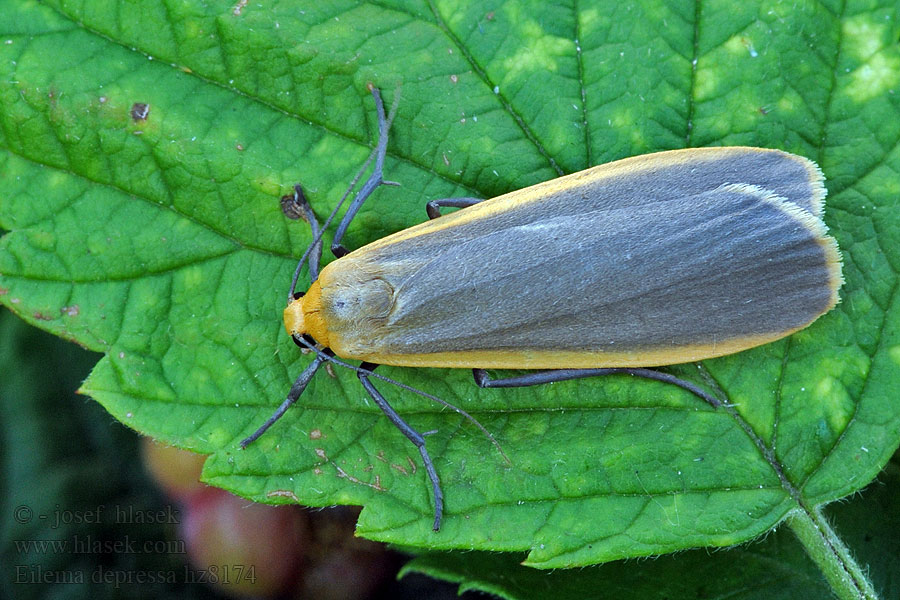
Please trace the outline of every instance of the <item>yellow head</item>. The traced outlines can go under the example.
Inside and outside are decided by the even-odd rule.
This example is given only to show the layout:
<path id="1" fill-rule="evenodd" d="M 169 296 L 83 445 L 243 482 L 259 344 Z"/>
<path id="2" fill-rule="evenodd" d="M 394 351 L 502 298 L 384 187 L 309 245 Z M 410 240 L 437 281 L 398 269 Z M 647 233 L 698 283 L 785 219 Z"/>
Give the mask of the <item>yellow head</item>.
<path id="1" fill-rule="evenodd" d="M 329 339 L 328 330 L 321 316 L 321 289 L 318 280 L 313 282 L 306 294 L 300 298 L 292 300 L 284 310 L 283 317 L 286 331 L 291 335 L 302 335 L 307 334 L 311 336 L 320 344 L 325 347 L 329 347 Z"/>

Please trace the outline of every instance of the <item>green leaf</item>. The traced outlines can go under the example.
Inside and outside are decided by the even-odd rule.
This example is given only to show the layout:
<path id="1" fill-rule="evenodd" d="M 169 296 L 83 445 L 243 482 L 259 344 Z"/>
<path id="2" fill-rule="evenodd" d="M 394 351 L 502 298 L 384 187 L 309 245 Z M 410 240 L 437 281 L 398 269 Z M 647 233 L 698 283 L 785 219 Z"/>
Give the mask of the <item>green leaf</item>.
<path id="1" fill-rule="evenodd" d="M 817 600 L 831 596 L 827 583 L 790 530 L 782 528 L 762 540 L 731 549 L 712 553 L 704 550 L 690 551 L 649 561 L 620 561 L 578 570 L 539 571 L 518 565 L 521 556 L 509 553 L 432 552 L 416 557 L 403 568 L 402 574 L 417 572 L 460 584 L 459 591 L 478 590 L 509 600 L 543 599 L 551 596 L 563 600 L 584 598 L 588 589 L 592 597 L 641 600 L 648 598 L 740 598 L 744 600 Z M 897 534 L 900 523 L 900 506 L 896 501 L 900 480 L 900 469 L 893 461 L 879 478 L 879 484 L 872 486 L 853 502 L 834 504 L 827 508 L 828 515 L 871 570 L 871 577 L 885 598 L 896 598 L 900 592 L 896 576 L 900 566 L 900 538 Z"/>
<path id="2" fill-rule="evenodd" d="M 207 481 L 258 501 L 365 505 L 358 533 L 376 539 L 433 548 L 528 551 L 527 564 L 544 567 L 576 566 L 701 546 L 730 546 L 769 531 L 790 514 L 813 518 L 819 506 L 859 490 L 873 479 L 900 441 L 900 420 L 892 387 L 900 374 L 897 297 L 900 166 L 898 10 L 894 3 L 677 2 L 582 3 L 569 7 L 522 1 L 499 4 L 433 2 L 219 3 L 184 2 L 177 4 L 0 0 L 5 22 L 0 28 L 0 227 L 10 230 L 0 245 L 0 301 L 33 324 L 105 354 L 82 388 L 127 425 L 168 442 L 212 455 L 204 470 Z M 782 148 L 815 159 L 826 173 L 829 196 L 825 218 L 843 250 L 846 282 L 838 308 L 791 338 L 729 357 L 670 370 L 721 389 L 734 408 L 714 410 L 686 392 L 661 384 L 618 377 L 507 391 L 477 389 L 467 371 L 385 368 L 381 372 L 461 406 L 491 431 L 513 463 L 509 466 L 476 428 L 457 415 L 399 389 L 381 390 L 413 427 L 425 432 L 446 494 L 444 527 L 431 532 L 432 497 L 416 451 L 367 398 L 352 373 L 318 374 L 298 405 L 245 452 L 237 444 L 270 415 L 307 362 L 283 331 L 280 318 L 294 263 L 311 239 L 304 225 L 284 219 L 277 199 L 300 181 L 320 217 L 328 214 L 371 149 L 376 131 L 369 81 L 400 102 L 384 171 L 403 186 L 379 190 L 352 225 L 345 243 L 352 248 L 423 220 L 426 200 L 454 196 L 488 197 L 631 154 L 682 147 L 741 144 Z M 132 116 L 136 103 L 149 105 L 146 120 Z M 834 569 L 851 568 L 833 550 Z"/>

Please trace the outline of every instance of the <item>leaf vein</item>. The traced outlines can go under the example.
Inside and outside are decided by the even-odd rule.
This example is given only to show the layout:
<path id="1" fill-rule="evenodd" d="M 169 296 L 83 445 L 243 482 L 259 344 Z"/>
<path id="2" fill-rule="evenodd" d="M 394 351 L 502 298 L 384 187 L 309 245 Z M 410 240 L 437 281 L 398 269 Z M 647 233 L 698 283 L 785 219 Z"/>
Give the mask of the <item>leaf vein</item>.
<path id="1" fill-rule="evenodd" d="M 472 68 L 474 73 L 482 80 L 489 89 L 498 89 L 485 70 L 468 49 L 446 24 L 435 5 L 433 0 L 427 0 L 435 20 L 435 24 L 454 45 Z M 522 116 L 500 90 L 496 95 L 506 112 L 529 141 L 547 161 L 549 165 L 561 177 L 566 172 L 557 164 L 556 160 L 552 157 Z"/>

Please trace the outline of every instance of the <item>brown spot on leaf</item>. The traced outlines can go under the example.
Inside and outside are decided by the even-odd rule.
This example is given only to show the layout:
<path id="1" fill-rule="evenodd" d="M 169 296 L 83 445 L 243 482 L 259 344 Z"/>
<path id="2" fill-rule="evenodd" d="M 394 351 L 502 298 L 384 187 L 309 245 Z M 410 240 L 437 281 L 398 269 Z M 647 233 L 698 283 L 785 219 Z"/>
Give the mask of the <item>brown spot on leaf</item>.
<path id="1" fill-rule="evenodd" d="M 78 305 L 73 305 L 71 306 L 65 306 L 60 309 L 61 313 L 68 316 L 76 316 L 80 313 L 80 309 Z"/>
<path id="2" fill-rule="evenodd" d="M 376 475 L 374 483 L 368 483 L 358 479 L 346 471 L 333 461 L 328 458 L 324 449 L 316 447 L 315 452 L 318 457 L 331 464 L 337 472 L 337 476 L 340 478 L 346 479 L 354 483 L 364 485 L 372 488 L 378 491 L 384 491 L 384 489 L 381 485 L 380 478 Z M 320 467 L 314 468 L 314 473 L 318 475 L 322 472 Z"/>
<path id="3" fill-rule="evenodd" d="M 317 429 L 314 429 L 309 432 L 309 439 L 314 440 L 318 440 L 324 437 L 324 435 L 321 430 Z"/>
<path id="4" fill-rule="evenodd" d="M 39 311 L 37 311 L 33 313 L 33 317 L 38 320 L 47 321 L 49 321 L 53 319 L 53 318 Z"/>
<path id="5" fill-rule="evenodd" d="M 295 502 L 299 503 L 300 501 L 294 493 L 289 490 L 274 490 L 267 493 L 266 495 L 268 498 L 279 497 L 285 497 L 289 498 Z"/>
<path id="6" fill-rule="evenodd" d="M 294 220 L 303 218 L 303 214 L 299 198 L 294 193 L 281 196 L 280 202 L 282 213 L 288 218 Z M 302 190 L 298 185 L 296 194 L 302 196 Z"/>
<path id="7" fill-rule="evenodd" d="M 134 121 L 141 121 L 145 120 L 149 117 L 150 109 L 150 105 L 145 103 L 134 103 L 131 108 L 130 115 Z"/>

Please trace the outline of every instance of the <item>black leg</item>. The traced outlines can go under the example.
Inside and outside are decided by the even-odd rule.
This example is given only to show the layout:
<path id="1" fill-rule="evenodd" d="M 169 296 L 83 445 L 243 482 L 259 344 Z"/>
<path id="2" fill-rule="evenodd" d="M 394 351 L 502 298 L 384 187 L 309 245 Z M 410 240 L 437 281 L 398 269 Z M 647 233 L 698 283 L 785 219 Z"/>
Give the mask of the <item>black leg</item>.
<path id="1" fill-rule="evenodd" d="M 295 381 L 290 390 L 286 399 L 269 419 L 252 434 L 240 442 L 240 447 L 243 449 L 256 440 L 276 422 L 278 421 L 303 392 L 320 366 L 327 360 L 318 356 L 314 360 L 301 374 Z"/>
<path id="2" fill-rule="evenodd" d="M 340 244 L 340 243 L 349 225 L 363 204 L 377 187 L 383 184 L 388 185 L 397 185 L 392 182 L 383 181 L 383 167 L 388 139 L 388 132 L 395 113 L 396 103 L 392 108 L 390 114 L 386 117 L 382 100 L 378 88 L 372 87 L 372 92 L 375 102 L 377 113 L 379 132 L 378 141 L 374 152 L 375 162 L 373 171 L 354 198 L 340 222 L 333 239 L 331 249 L 335 257 L 339 258 L 350 252 Z"/>
<path id="3" fill-rule="evenodd" d="M 412 428 L 390 405 L 370 381 L 367 373 L 359 370 L 357 374 L 359 379 L 366 390 L 379 407 L 393 424 L 418 448 L 433 489 L 435 508 L 433 530 L 438 532 L 441 524 L 443 508 L 443 494 L 433 462 L 426 448 L 424 436 Z M 368 371 L 372 371 L 378 366 L 371 363 L 364 363 L 359 367 Z"/>
<path id="4" fill-rule="evenodd" d="M 434 219 L 441 216 L 440 208 L 444 207 L 455 208 L 465 208 L 480 203 L 483 199 L 467 197 L 461 197 L 459 198 L 449 198 L 430 201 L 426 204 L 426 211 L 429 219 Z"/>
<path id="5" fill-rule="evenodd" d="M 522 376 L 500 379 L 491 379 L 484 369 L 473 369 L 473 374 L 476 384 L 483 388 L 497 388 L 524 387 L 574 379 L 620 374 L 625 374 L 658 381 L 675 385 L 684 389 L 704 400 L 715 408 L 721 406 L 721 401 L 695 384 L 663 372 L 644 368 L 598 368 L 594 369 L 565 369 L 533 372 Z"/>

